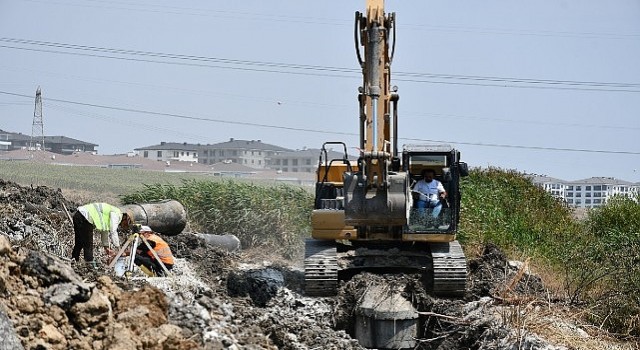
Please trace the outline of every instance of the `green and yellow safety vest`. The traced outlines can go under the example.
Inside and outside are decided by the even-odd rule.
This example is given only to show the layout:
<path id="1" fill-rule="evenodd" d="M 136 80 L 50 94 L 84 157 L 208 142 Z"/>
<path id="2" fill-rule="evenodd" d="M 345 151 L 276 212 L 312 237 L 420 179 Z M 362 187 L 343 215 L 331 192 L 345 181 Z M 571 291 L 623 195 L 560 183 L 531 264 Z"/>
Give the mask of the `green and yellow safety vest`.
<path id="1" fill-rule="evenodd" d="M 91 203 L 83 206 L 86 211 L 91 219 L 91 220 L 97 231 L 111 231 L 112 227 L 111 226 L 110 214 L 115 211 L 122 218 L 122 214 L 120 209 L 116 207 L 106 203 Z"/>

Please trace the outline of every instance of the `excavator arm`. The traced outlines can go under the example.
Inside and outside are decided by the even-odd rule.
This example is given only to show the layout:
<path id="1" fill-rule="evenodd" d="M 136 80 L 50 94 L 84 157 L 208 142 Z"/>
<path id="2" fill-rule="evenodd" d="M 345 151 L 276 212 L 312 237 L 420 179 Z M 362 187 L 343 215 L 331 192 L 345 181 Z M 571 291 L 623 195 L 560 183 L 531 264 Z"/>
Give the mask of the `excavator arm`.
<path id="1" fill-rule="evenodd" d="M 390 39 L 395 39 L 394 31 L 395 13 L 384 15 L 384 0 L 367 0 L 366 14 L 356 12 L 354 33 L 357 57 L 363 73 L 363 85 L 359 88 L 360 116 L 360 147 L 362 151 L 367 152 L 381 151 L 396 155 L 397 147 L 391 144 L 392 139 L 391 102 L 398 102 L 397 94 L 391 92 L 390 81 L 391 74 L 390 70 L 393 54 L 393 44 L 390 52 Z"/>
<path id="2" fill-rule="evenodd" d="M 364 233 L 371 227 L 400 227 L 406 223 L 406 207 L 407 203 L 406 188 L 406 175 L 396 173 L 400 167 L 397 143 L 397 108 L 398 96 L 395 89 L 390 86 L 392 57 L 394 44 L 390 44 L 391 38 L 395 39 L 394 31 L 395 13 L 384 14 L 384 0 L 368 0 L 365 14 L 356 11 L 354 31 L 357 57 L 362 70 L 363 82 L 359 88 L 360 132 L 360 148 L 361 152 L 358 162 L 357 172 L 345 173 L 344 177 L 345 195 L 345 221 L 348 225 L 359 226 Z"/>

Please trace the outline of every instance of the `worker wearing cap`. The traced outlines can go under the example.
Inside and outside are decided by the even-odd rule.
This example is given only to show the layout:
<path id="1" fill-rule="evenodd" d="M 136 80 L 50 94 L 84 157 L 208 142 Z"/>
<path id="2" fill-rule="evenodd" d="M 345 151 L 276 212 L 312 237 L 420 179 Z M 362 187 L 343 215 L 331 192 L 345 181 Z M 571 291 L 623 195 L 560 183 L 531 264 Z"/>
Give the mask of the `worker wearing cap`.
<path id="1" fill-rule="evenodd" d="M 151 247 L 155 252 L 160 260 L 168 270 L 172 270 L 174 263 L 174 258 L 169 246 L 162 238 L 155 234 L 151 228 L 144 225 L 140 227 L 140 233 L 148 242 Z M 154 271 L 157 276 L 164 276 L 164 271 L 161 266 L 152 253 L 144 243 L 141 243 L 138 247 L 139 251 L 136 255 L 134 262 L 138 266 L 142 265 L 151 270 Z"/>
<path id="2" fill-rule="evenodd" d="M 108 256 L 112 256 L 114 252 L 109 246 L 109 238 L 115 250 L 119 249 L 120 243 L 117 230 L 120 228 L 126 231 L 132 223 L 132 219 L 127 213 L 123 213 L 118 207 L 105 203 L 91 203 L 78 207 L 73 216 L 73 222 L 75 237 L 75 242 L 71 258 L 78 262 L 81 251 L 84 251 L 84 259 L 88 262 L 93 262 L 93 238 L 94 230 L 100 232 L 101 236 L 101 242 Z"/>

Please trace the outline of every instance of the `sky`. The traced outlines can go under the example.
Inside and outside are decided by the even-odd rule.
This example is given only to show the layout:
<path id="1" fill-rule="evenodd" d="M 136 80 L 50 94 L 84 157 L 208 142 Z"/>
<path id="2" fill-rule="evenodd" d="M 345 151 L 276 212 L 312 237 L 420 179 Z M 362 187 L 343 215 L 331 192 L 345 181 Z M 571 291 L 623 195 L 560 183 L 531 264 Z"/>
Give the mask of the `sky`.
<path id="1" fill-rule="evenodd" d="M 32 134 L 35 92 L 39 85 L 42 91 L 44 135 L 63 136 L 97 144 L 99 154 L 117 154 L 164 142 L 212 144 L 234 139 L 255 140 L 291 149 L 318 148 L 326 141 L 344 141 L 355 155 L 358 144 L 358 87 L 362 83 L 353 40 L 354 12 L 365 10 L 365 1 L 242 0 L 236 1 L 0 0 L 0 130 Z M 399 143 L 449 143 L 458 149 L 470 167 L 497 167 L 573 181 L 599 175 L 640 183 L 640 2 L 634 0 L 444 1 L 385 1 L 385 11 L 396 13 L 396 46 L 392 69 L 392 84 L 399 88 Z"/>

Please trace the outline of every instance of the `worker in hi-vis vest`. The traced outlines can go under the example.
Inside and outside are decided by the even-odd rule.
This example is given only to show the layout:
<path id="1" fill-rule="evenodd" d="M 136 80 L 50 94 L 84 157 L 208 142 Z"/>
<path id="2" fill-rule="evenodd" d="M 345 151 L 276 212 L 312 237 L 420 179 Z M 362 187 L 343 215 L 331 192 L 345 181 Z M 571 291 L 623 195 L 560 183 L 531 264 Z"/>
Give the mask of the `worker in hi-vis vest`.
<path id="1" fill-rule="evenodd" d="M 84 258 L 86 262 L 94 262 L 93 251 L 93 240 L 94 230 L 100 232 L 101 236 L 101 242 L 106 254 L 111 258 L 114 254 L 114 250 L 109 247 L 109 237 L 115 250 L 119 249 L 120 243 L 117 231 L 119 227 L 124 230 L 128 230 L 132 222 L 132 218 L 127 213 L 123 213 L 118 207 L 105 203 L 91 203 L 78 207 L 73 217 L 73 221 L 75 237 L 75 243 L 72 254 L 72 259 L 79 261 L 80 253 L 84 249 Z"/>

